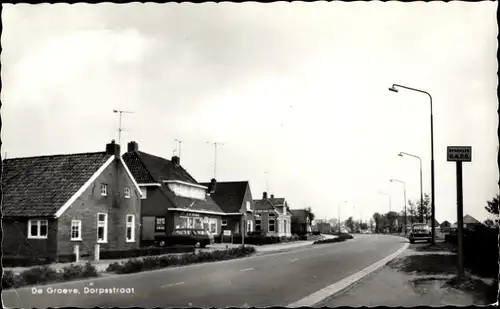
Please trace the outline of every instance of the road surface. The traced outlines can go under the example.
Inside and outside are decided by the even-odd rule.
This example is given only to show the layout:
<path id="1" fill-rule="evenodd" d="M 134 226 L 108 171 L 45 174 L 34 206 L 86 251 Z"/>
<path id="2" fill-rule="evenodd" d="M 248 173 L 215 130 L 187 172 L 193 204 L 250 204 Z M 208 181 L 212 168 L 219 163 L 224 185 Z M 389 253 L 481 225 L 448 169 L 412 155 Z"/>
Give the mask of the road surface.
<path id="1" fill-rule="evenodd" d="M 340 243 L 317 245 L 285 252 L 228 261 L 193 265 L 127 275 L 111 276 L 89 280 L 34 287 L 42 294 L 35 293 L 32 287 L 3 291 L 3 298 L 5 307 L 40 308 L 65 306 L 86 307 L 140 306 L 147 307 L 253 307 L 284 306 L 293 303 L 346 277 L 363 269 L 400 249 L 406 241 L 400 237 L 384 235 L 355 235 L 354 239 Z M 98 294 L 99 289 L 124 289 L 114 294 Z M 50 292 L 49 287 L 69 290 L 65 291 Z M 65 294 L 70 290 L 80 294 Z"/>

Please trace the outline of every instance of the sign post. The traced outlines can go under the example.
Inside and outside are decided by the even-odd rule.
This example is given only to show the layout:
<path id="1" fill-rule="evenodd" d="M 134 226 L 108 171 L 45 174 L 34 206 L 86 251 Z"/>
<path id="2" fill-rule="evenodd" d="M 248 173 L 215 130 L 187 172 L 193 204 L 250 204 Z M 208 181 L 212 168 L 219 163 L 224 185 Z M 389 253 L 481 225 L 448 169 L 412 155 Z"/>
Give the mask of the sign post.
<path id="1" fill-rule="evenodd" d="M 462 162 L 472 162 L 472 147 L 468 146 L 447 146 L 447 162 L 456 162 L 457 195 L 457 219 L 458 253 L 458 279 L 464 278 L 463 250 L 463 197 L 462 166 Z"/>

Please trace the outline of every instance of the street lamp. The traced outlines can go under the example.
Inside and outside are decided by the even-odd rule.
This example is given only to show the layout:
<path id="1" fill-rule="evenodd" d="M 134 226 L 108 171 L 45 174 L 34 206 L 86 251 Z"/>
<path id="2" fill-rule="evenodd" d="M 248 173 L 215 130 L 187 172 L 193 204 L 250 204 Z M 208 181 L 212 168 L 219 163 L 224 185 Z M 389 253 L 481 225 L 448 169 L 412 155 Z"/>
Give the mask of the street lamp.
<path id="1" fill-rule="evenodd" d="M 389 89 L 390 91 L 398 93 L 397 87 L 425 94 L 429 97 L 430 101 L 430 112 L 431 146 L 431 213 L 432 211 L 431 217 L 432 223 L 431 221 L 432 233 L 432 243 L 435 244 L 435 186 L 434 163 L 434 147 L 433 124 L 433 111 L 432 96 L 428 92 L 414 88 L 396 84 L 393 84 Z"/>
<path id="2" fill-rule="evenodd" d="M 401 157 L 402 157 L 406 155 L 407 156 L 413 157 L 418 159 L 420 164 L 420 194 L 421 204 L 420 209 L 421 207 L 420 216 L 421 222 L 424 223 L 423 212 L 424 203 L 423 194 L 422 167 L 422 161 L 420 157 L 418 156 L 403 152 L 401 152 L 397 155 Z"/>
<path id="3" fill-rule="evenodd" d="M 391 179 L 390 182 L 398 182 L 402 184 L 403 184 L 404 192 L 404 198 L 405 202 L 404 206 L 405 222 L 404 226 L 405 230 L 405 236 L 407 232 L 407 213 L 406 190 L 406 186 L 405 182 L 404 182 L 400 180 L 395 179 Z"/>

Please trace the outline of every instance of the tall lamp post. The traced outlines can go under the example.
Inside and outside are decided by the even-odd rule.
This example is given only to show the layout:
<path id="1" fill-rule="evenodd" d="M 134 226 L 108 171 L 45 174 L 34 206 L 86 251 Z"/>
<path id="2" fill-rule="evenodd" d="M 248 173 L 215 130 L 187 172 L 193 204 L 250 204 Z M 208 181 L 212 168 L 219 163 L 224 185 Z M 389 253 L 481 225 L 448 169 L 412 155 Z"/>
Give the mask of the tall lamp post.
<path id="1" fill-rule="evenodd" d="M 420 157 L 415 155 L 403 152 L 401 152 L 397 155 L 401 157 L 406 156 L 408 156 L 413 157 L 418 159 L 420 164 L 420 196 L 421 204 L 420 218 L 422 223 L 424 223 L 423 212 L 423 207 L 424 203 L 423 194 L 422 167 L 422 161 Z"/>
<path id="2" fill-rule="evenodd" d="M 407 232 L 407 209 L 406 186 L 405 182 L 404 182 L 400 180 L 394 179 L 390 179 L 390 182 L 397 182 L 403 184 L 404 192 L 404 201 L 405 199 L 404 207 L 404 211 L 405 223 L 404 226 L 405 230 L 404 232 L 406 236 Z"/>
<path id="3" fill-rule="evenodd" d="M 427 92 L 422 90 L 401 85 L 397 84 L 393 84 L 389 89 L 389 90 L 397 93 L 399 91 L 395 88 L 397 87 L 425 94 L 429 97 L 430 101 L 430 118 L 431 140 L 431 213 L 432 211 L 431 217 L 432 223 L 431 221 L 432 235 L 432 243 L 435 244 L 435 185 L 434 162 L 434 147 L 433 124 L 433 111 L 432 96 Z"/>

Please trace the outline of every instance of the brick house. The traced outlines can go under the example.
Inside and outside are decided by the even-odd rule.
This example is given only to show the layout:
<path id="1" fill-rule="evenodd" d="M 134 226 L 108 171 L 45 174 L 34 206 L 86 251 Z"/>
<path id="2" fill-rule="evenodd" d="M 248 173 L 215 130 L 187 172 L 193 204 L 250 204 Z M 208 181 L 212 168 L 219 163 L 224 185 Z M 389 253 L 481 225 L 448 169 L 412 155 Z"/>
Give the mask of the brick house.
<path id="1" fill-rule="evenodd" d="M 291 232 L 294 234 L 302 234 L 311 233 L 312 229 L 308 211 L 305 209 L 292 209 L 290 211 L 292 215 L 291 220 L 292 224 L 291 225 Z"/>
<path id="2" fill-rule="evenodd" d="M 208 188 L 199 184 L 180 164 L 180 157 L 174 156 L 169 160 L 139 150 L 138 144 L 133 141 L 128 144 L 128 150 L 122 157 L 142 191 L 141 210 L 141 245 L 152 244 L 155 236 L 170 234 L 178 227 L 204 228 L 214 235 L 218 235 L 221 229 L 221 217 L 225 214 L 207 193 Z"/>
<path id="3" fill-rule="evenodd" d="M 263 196 L 261 200 L 254 200 L 255 206 L 254 214 L 255 222 L 255 231 L 260 231 L 269 236 L 291 236 L 291 214 L 288 209 L 286 203 L 274 198 L 274 194 L 268 199 L 267 192 L 263 192 Z M 281 208 L 275 206 L 275 202 L 282 205 Z"/>
<path id="4" fill-rule="evenodd" d="M 209 188 L 210 197 L 213 199 L 225 214 L 221 219 L 221 229 L 220 234 L 222 234 L 224 230 L 230 230 L 232 235 L 241 235 L 243 226 L 245 229 L 246 233 L 254 231 L 254 217 L 253 213 L 254 205 L 250 188 L 250 185 L 248 181 L 240 181 L 238 182 L 219 182 L 199 183 L 203 186 Z"/>
<path id="5" fill-rule="evenodd" d="M 106 147 L 106 152 L 101 152 L 19 158 L 4 160 L 2 184 L 3 196 L 2 205 L 3 217 L 2 221 L 4 234 L 2 249 L 5 255 L 58 258 L 78 252 L 79 256 L 91 256 L 98 243 L 100 250 L 124 250 L 138 248 L 140 201 L 140 189 L 120 156 L 120 146 L 111 141 Z"/>

